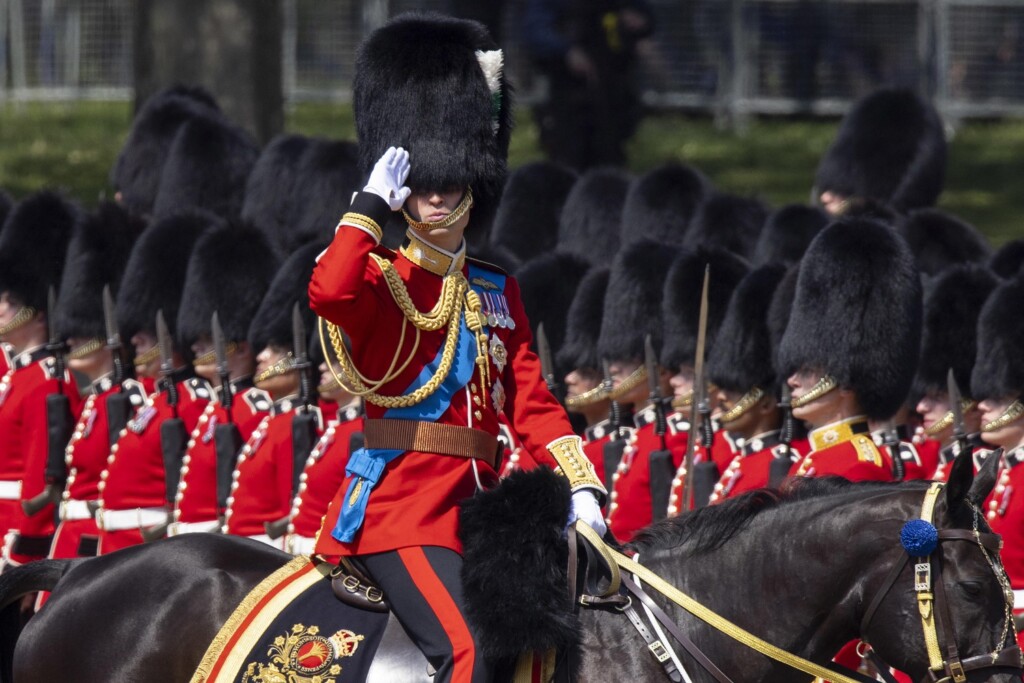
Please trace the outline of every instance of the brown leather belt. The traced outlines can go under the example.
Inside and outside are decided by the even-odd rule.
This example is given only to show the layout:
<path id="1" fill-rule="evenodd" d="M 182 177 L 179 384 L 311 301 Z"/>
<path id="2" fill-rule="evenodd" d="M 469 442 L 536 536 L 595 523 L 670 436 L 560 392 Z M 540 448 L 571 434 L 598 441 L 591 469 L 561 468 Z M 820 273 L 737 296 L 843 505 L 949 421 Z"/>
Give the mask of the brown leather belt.
<path id="1" fill-rule="evenodd" d="M 411 420 L 391 419 L 366 419 L 364 423 L 365 447 L 373 449 L 387 449 L 424 452 L 466 458 L 474 458 L 484 461 L 494 469 L 496 463 L 499 443 L 497 438 L 483 431 L 466 427 Z"/>

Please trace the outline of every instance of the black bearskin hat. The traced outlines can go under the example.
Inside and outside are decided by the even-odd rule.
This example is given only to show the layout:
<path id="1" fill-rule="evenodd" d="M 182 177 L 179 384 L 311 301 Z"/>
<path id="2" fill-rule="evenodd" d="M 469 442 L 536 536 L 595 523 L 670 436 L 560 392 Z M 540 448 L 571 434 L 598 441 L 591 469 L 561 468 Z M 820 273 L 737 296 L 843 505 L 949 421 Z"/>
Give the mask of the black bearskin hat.
<path id="1" fill-rule="evenodd" d="M 972 264 L 962 264 L 950 267 L 928 284 L 925 298 L 921 353 L 914 390 L 917 395 L 924 395 L 932 391 L 947 392 L 947 371 L 953 369 L 955 379 L 963 391 L 969 391 L 973 366 L 977 350 L 977 323 L 979 314 L 987 299 L 999 282 L 998 278 L 985 267 Z"/>
<path id="2" fill-rule="evenodd" d="M 474 223 L 489 224 L 504 185 L 512 119 L 512 91 L 505 79 L 501 52 L 483 24 L 433 13 L 413 12 L 399 15 L 371 34 L 359 48 L 353 90 L 353 101 L 363 178 L 367 177 L 376 162 L 389 147 L 403 147 L 409 151 L 411 167 L 408 183 L 411 188 L 437 189 L 471 186 L 474 196 Z"/>
<path id="3" fill-rule="evenodd" d="M 599 370 L 603 367 L 598 353 L 597 344 L 600 333 L 604 306 L 610 274 L 609 268 L 595 267 L 590 270 L 580 282 L 567 314 L 565 338 L 557 354 L 557 363 L 567 370 L 582 368 Z"/>
<path id="4" fill-rule="evenodd" d="M 971 378 L 971 395 L 978 400 L 1007 398 L 1024 392 L 1024 354 L 1021 350 L 1021 341 L 1024 337 L 1024 316 L 1020 315 L 1024 307 L 1024 280 L 1014 278 L 999 285 L 990 295 L 980 312 L 977 329 L 977 353 Z"/>
<path id="5" fill-rule="evenodd" d="M 558 238 L 558 249 L 584 257 L 595 265 L 610 265 L 619 250 L 621 217 L 631 178 L 625 171 L 611 168 L 598 168 L 586 172 L 579 178 L 570 191 L 560 216 Z"/>
<path id="6" fill-rule="evenodd" d="M 791 264 L 800 260 L 812 240 L 829 222 L 828 214 L 819 208 L 798 204 L 789 204 L 776 210 L 769 215 L 761 231 L 754 250 L 752 259 L 753 265 L 762 265 L 773 263 Z"/>
<path id="7" fill-rule="evenodd" d="M 665 280 L 677 250 L 652 241 L 639 241 L 622 249 L 613 262 L 604 303 L 600 332 L 597 343 L 599 358 L 611 361 L 635 361 L 644 359 L 644 339 L 649 333 L 656 352 L 660 350 L 663 342 L 662 301 Z"/>
<path id="8" fill-rule="evenodd" d="M 898 211 L 933 206 L 942 191 L 945 180 L 946 143 L 942 120 L 933 106 L 909 89 L 886 88 L 878 90 L 855 103 L 842 121 L 835 140 L 822 158 L 816 173 L 815 198 L 829 190 L 843 197 L 872 200 L 890 205 Z"/>
<path id="9" fill-rule="evenodd" d="M 928 208 L 913 211 L 898 224 L 898 229 L 916 256 L 919 270 L 925 275 L 935 275 L 949 266 L 960 263 L 985 263 L 991 255 L 991 249 L 985 237 L 974 227 L 954 216 L 941 210 Z"/>
<path id="10" fill-rule="evenodd" d="M 634 180 L 630 185 L 622 212 L 620 239 L 622 244 L 629 244 L 642 239 L 648 239 L 681 248 L 688 228 L 699 207 L 711 190 L 711 184 L 696 168 L 676 162 L 671 162 L 655 168 Z"/>
<path id="11" fill-rule="evenodd" d="M 78 208 L 55 192 L 44 190 L 31 195 L 15 205 L 8 215 L 0 234 L 0 292 L 9 292 L 22 304 L 38 311 L 47 311 L 49 286 L 59 290 L 62 272 L 64 268 L 68 244 L 79 214 Z"/>
<path id="12" fill-rule="evenodd" d="M 591 265 L 582 258 L 569 254 L 554 252 L 537 258 L 523 265 L 515 274 L 520 288 L 521 298 L 535 338 L 538 326 L 542 323 L 553 354 L 559 350 L 565 338 L 567 321 L 566 313 L 573 300 L 580 282 Z"/>
<path id="13" fill-rule="evenodd" d="M 202 116 L 191 118 L 180 127 L 171 145 L 159 185 L 153 211 L 155 218 L 162 218 L 183 208 L 203 209 L 230 220 L 239 217 L 244 199 L 247 179 L 259 155 L 259 149 L 254 139 L 241 128 L 221 117 Z"/>
<path id="14" fill-rule="evenodd" d="M 341 218 L 350 205 L 352 194 L 363 187 L 358 166 L 358 150 L 354 142 L 324 139 L 312 139 L 301 159 L 299 182 L 295 191 L 298 204 L 296 208 L 298 219 L 286 236 L 285 245 L 288 253 L 311 240 L 330 240 Z"/>
<path id="15" fill-rule="evenodd" d="M 152 213 L 162 172 L 173 140 L 179 128 L 185 122 L 197 116 L 219 115 L 220 109 L 211 95 L 202 88 L 179 85 L 166 89 L 151 96 L 141 107 L 135 117 L 129 134 L 110 173 L 110 182 L 121 195 L 121 201 L 130 212 L 139 215 L 148 215 Z"/>
<path id="16" fill-rule="evenodd" d="M 1024 263 L 1024 239 L 1018 239 L 1007 242 L 994 253 L 989 262 L 989 267 L 1000 277 L 1006 279 L 1013 278 L 1020 274 Z"/>
<path id="17" fill-rule="evenodd" d="M 761 200 L 722 193 L 715 193 L 702 204 L 693 219 L 685 237 L 684 245 L 692 249 L 702 246 L 729 250 L 745 258 L 750 258 L 758 241 L 761 230 L 769 213 L 768 207 Z"/>
<path id="18" fill-rule="evenodd" d="M 117 320 L 125 342 L 140 331 L 155 331 L 157 311 L 161 309 L 172 334 L 174 333 L 191 253 L 198 239 L 206 232 L 224 224 L 222 219 L 204 210 L 186 210 L 155 222 L 149 226 L 135 243 L 124 272 L 117 300 Z"/>
<path id="19" fill-rule="evenodd" d="M 301 160 L 311 142 L 310 138 L 297 134 L 284 134 L 276 137 L 262 150 L 247 179 L 244 200 L 241 213 L 242 220 L 260 229 L 267 237 L 273 246 L 283 254 L 289 251 L 290 235 L 296 228 L 301 207 L 296 199 L 301 183 Z"/>
<path id="20" fill-rule="evenodd" d="M 68 249 L 55 315 L 56 327 L 62 338 L 106 338 L 102 294 L 105 286 L 109 286 L 112 296 L 116 297 L 133 246 L 146 227 L 142 219 L 132 216 L 121 206 L 113 202 L 101 202 L 94 213 L 82 214 L 75 227 Z"/>
<path id="21" fill-rule="evenodd" d="M 785 274 L 785 267 L 780 264 L 771 264 L 750 271 L 736 287 L 730 300 L 727 311 L 708 353 L 708 379 L 722 389 L 744 393 L 757 386 L 774 395 L 777 391 L 778 381 L 774 366 L 772 345 L 767 325 L 767 314 L 775 289 Z"/>
<path id="22" fill-rule="evenodd" d="M 571 189 L 577 178 L 576 172 L 568 167 L 548 161 L 542 161 L 524 165 L 509 174 L 491 231 L 489 243 L 506 248 L 522 262 L 554 250 L 558 242 L 559 226 L 559 217 Z"/>
<path id="23" fill-rule="evenodd" d="M 327 247 L 330 242 L 314 241 L 298 248 L 285 260 L 274 277 L 262 300 L 249 328 L 248 339 L 255 353 L 259 352 L 270 344 L 292 350 L 293 342 L 292 311 L 294 304 L 298 303 L 308 335 L 315 333 L 316 316 L 309 307 L 308 288 L 317 255 Z"/>
<path id="24" fill-rule="evenodd" d="M 216 311 L 226 341 L 247 340 L 249 326 L 277 270 L 279 262 L 265 234 L 255 227 L 239 222 L 221 225 L 203 234 L 197 241 L 190 257 L 181 300 L 188 303 L 179 310 L 177 321 L 177 337 L 184 349 L 204 335 L 210 335 L 212 315 Z"/>
<path id="25" fill-rule="evenodd" d="M 662 310 L 665 338 L 660 357 L 662 366 L 673 369 L 693 363 L 696 356 L 701 296 L 706 266 L 710 269 L 709 282 L 706 348 L 713 348 L 721 323 L 725 316 L 734 289 L 748 271 L 747 262 L 735 254 L 723 249 L 701 247 L 695 250 L 685 250 L 676 257 L 665 280 Z"/>
<path id="26" fill-rule="evenodd" d="M 0 228 L 5 221 L 7 216 L 14 205 L 14 201 L 6 191 L 0 189 Z"/>
<path id="27" fill-rule="evenodd" d="M 780 370 L 787 376 L 801 368 L 817 368 L 834 377 L 841 386 L 852 389 L 867 417 L 874 419 L 887 419 L 895 413 L 907 398 L 915 375 L 920 346 L 922 315 L 921 281 L 912 252 L 901 237 L 884 224 L 864 219 L 845 219 L 830 225 L 814 239 L 802 260 L 792 312 L 779 349 Z"/>
<path id="28" fill-rule="evenodd" d="M 778 362 L 778 350 L 789 321 L 795 296 L 800 264 L 799 262 L 790 265 L 776 287 L 767 312 L 767 329 L 771 344 L 773 357 L 777 373 L 781 380 L 785 380 Z"/>

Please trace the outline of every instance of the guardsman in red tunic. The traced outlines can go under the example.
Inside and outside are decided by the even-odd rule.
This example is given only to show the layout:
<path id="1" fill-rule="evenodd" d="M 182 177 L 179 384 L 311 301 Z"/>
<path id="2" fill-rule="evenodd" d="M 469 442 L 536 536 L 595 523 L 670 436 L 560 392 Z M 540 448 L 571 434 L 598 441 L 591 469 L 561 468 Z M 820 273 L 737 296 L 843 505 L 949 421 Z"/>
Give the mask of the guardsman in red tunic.
<path id="1" fill-rule="evenodd" d="M 985 514 L 992 531 L 1002 536 L 1003 545 L 1000 555 L 1014 591 L 1014 615 L 1020 617 L 1024 612 L 1024 401 L 1024 355 L 1019 344 L 1024 332 L 1024 321 L 1020 314 L 1024 299 L 1024 284 L 1018 278 L 1004 282 L 992 292 L 981 311 L 978 322 L 977 353 L 971 380 L 972 395 L 980 400 L 981 422 L 981 437 L 988 446 L 1005 448 L 1004 458 L 995 489 L 986 503 Z M 1018 643 L 1024 642 L 1024 635 L 1018 632 Z"/>
<path id="2" fill-rule="evenodd" d="M 438 683 L 489 680 L 490 673 L 463 613 L 457 503 L 497 479 L 498 413 L 504 412 L 531 455 L 542 465 L 561 468 L 574 492 L 571 521 L 579 519 L 605 533 L 599 500 L 604 493 L 561 407 L 544 385 L 515 278 L 466 257 L 464 234 L 472 218 L 485 220 L 503 180 L 510 121 L 510 95 L 502 75 L 502 55 L 481 25 L 463 20 L 405 15 L 377 30 L 361 48 L 354 95 L 360 152 L 370 179 L 341 221 L 333 241 L 317 263 L 309 289 L 312 308 L 331 324 L 326 331 L 347 385 L 366 399 L 365 447 L 351 454 L 342 486 L 330 507 L 315 550 L 328 557 L 356 556 L 387 595 L 392 611 L 435 668 Z M 389 213 L 404 208 L 409 241 L 396 253 L 378 246 Z M 339 327 L 351 337 L 351 354 L 344 349 Z M 441 119 L 422 114 L 445 111 Z"/>
<path id="3" fill-rule="evenodd" d="M 672 404 L 676 412 L 670 417 L 670 424 L 679 433 L 678 444 L 681 454 L 673 476 L 667 506 L 668 516 L 674 516 L 682 512 L 685 481 L 687 477 L 685 455 L 691 427 L 690 420 L 695 393 L 694 363 L 696 359 L 700 311 L 705 269 L 709 269 L 708 311 L 705 354 L 717 343 L 718 331 L 725 316 L 733 290 L 748 271 L 747 261 L 732 253 L 719 248 L 699 246 L 679 255 L 673 263 L 665 282 L 662 315 L 665 325 L 665 340 L 661 355 L 662 365 L 671 369 L 670 383 L 673 395 Z M 733 441 L 725 430 L 719 429 L 714 411 L 709 417 L 713 429 L 709 460 L 702 440 L 694 444 L 694 464 L 703 463 L 695 480 L 700 479 L 702 495 L 709 496 L 721 473 L 737 453 Z M 705 505 L 707 498 L 701 501 L 694 497 L 694 505 Z M 713 400 L 708 406 L 714 409 Z"/>
<path id="4" fill-rule="evenodd" d="M 953 415 L 950 405 L 947 377 L 950 369 L 962 394 L 962 410 L 969 443 L 979 449 L 984 447 L 980 437 L 981 417 L 976 401 L 971 399 L 971 376 L 977 350 L 977 320 L 984 302 L 998 283 L 998 278 L 984 266 L 961 265 L 952 267 L 939 275 L 930 283 L 926 294 L 921 358 L 915 382 L 915 394 L 920 396 L 916 409 L 922 417 L 923 436 L 941 448 L 940 461 L 927 478 L 945 481 L 960 446 L 954 437 Z"/>
<path id="5" fill-rule="evenodd" d="M 175 325 L 190 254 L 199 237 L 222 223 L 209 213 L 187 211 L 156 222 L 146 229 L 133 248 L 118 295 L 117 316 L 123 338 L 129 339 L 135 351 L 134 363 L 136 376 L 145 385 L 147 379 L 156 383 L 156 388 L 118 436 L 109 453 L 99 486 L 100 506 L 96 518 L 100 531 L 100 553 L 105 554 L 163 536 L 169 521 L 167 479 L 161 437 L 161 425 L 165 420 L 176 417 L 182 420 L 186 435 L 194 428 L 207 403 L 213 398 L 211 388 L 204 380 L 193 377 L 191 368 L 178 348 L 172 349 L 173 374 L 156 382 L 161 370 L 161 354 L 156 335 L 156 318 L 159 310 L 169 325 Z M 172 382 L 176 390 L 177 406 L 170 406 L 169 389 Z"/>
<path id="6" fill-rule="evenodd" d="M 179 474 L 172 521 L 167 535 L 219 530 L 223 522 L 223 497 L 218 501 L 218 453 L 223 460 L 223 469 L 227 471 L 238 451 L 264 416 L 269 413 L 272 401 L 267 393 L 254 387 L 255 353 L 246 339 L 250 323 L 277 270 L 279 262 L 264 232 L 243 223 L 230 223 L 210 231 L 199 239 L 191 255 L 182 295 L 183 306 L 179 310 L 177 321 L 178 339 L 190 345 L 195 358 L 193 364 L 196 374 L 212 386 L 214 399 L 207 403 L 188 439 Z M 224 391 L 214 346 L 212 321 L 215 313 L 223 336 L 228 393 Z M 230 412 L 224 405 L 230 401 Z"/>
<path id="7" fill-rule="evenodd" d="M 323 358 L 319 337 L 315 335 L 310 344 L 311 350 L 310 357 L 320 361 L 320 378 L 317 393 L 339 407 L 334 417 L 328 421 L 325 431 L 307 458 L 301 475 L 297 492 L 293 500 L 288 529 L 287 550 L 296 556 L 313 554 L 317 536 L 330 503 L 342 485 L 349 456 L 364 444 L 362 400 L 345 390 L 338 380 L 339 367 L 329 368 Z"/>
<path id="8" fill-rule="evenodd" d="M 767 314 L 773 294 L 785 271 L 782 265 L 768 265 L 753 270 L 739 283 L 732 296 L 724 319 L 708 358 L 708 378 L 717 389 L 717 400 L 720 410 L 719 423 L 738 443 L 740 451 L 724 469 L 711 495 L 710 503 L 717 503 L 741 493 L 769 486 L 772 471 L 780 473 L 776 486 L 801 454 L 792 443 L 783 444 L 782 431 L 784 417 L 778 406 L 780 387 L 773 360 L 773 349 L 767 327 Z"/>
<path id="9" fill-rule="evenodd" d="M 47 397 L 59 391 L 67 395 L 71 410 L 69 427 L 77 417 L 80 401 L 76 383 L 66 371 L 58 372 L 56 361 L 49 346 L 48 316 L 56 313 L 48 310 L 48 288 L 59 286 L 68 244 L 78 212 L 60 196 L 44 191 L 24 199 L 11 211 L 0 234 L 0 340 L 12 345 L 11 363 L 0 381 L 0 495 L 0 527 L 5 535 L 3 555 L 5 564 L 15 565 L 46 556 L 55 530 L 53 496 L 43 496 L 49 482 L 45 476 L 51 449 L 63 450 L 64 444 L 50 444 L 48 436 Z"/>
<path id="10" fill-rule="evenodd" d="M 225 532 L 248 537 L 284 550 L 286 546 L 286 534 L 298 477 L 295 468 L 303 465 L 316 442 L 316 437 L 304 446 L 293 442 L 293 423 L 300 411 L 313 417 L 319 430 L 322 426 L 322 418 L 314 396 L 300 396 L 303 369 L 298 368 L 293 336 L 293 310 L 298 303 L 307 336 L 315 329 L 306 291 L 316 257 L 325 245 L 319 241 L 298 248 L 281 266 L 250 325 L 249 342 L 252 348 L 259 348 L 255 380 L 256 387 L 268 393 L 275 400 L 270 415 L 263 417 L 243 447 L 236 462 L 225 513 Z"/>
<path id="11" fill-rule="evenodd" d="M 869 219 L 846 219 L 830 225 L 815 238 L 801 263 L 793 309 L 779 348 L 780 369 L 789 374 L 794 417 L 810 424 L 811 452 L 792 468 L 793 476 L 841 476 L 854 481 L 870 480 L 889 481 L 893 478 L 892 461 L 874 444 L 868 425 L 868 419 L 886 419 L 899 409 L 909 392 L 919 352 L 922 311 L 921 285 L 912 254 L 903 240 L 886 225 Z"/>
<path id="12" fill-rule="evenodd" d="M 112 441 L 144 401 L 146 396 L 140 382 L 124 378 L 124 360 L 116 339 L 110 348 L 104 308 L 104 288 L 108 289 L 113 304 L 133 245 L 145 227 L 145 222 L 130 217 L 118 204 L 103 201 L 96 211 L 80 219 L 68 248 L 67 261 L 58 299 L 57 330 L 69 343 L 68 367 L 89 379 L 83 407 L 65 450 L 67 480 L 59 506 L 59 523 L 50 552 L 50 558 L 88 557 L 97 555 L 99 532 L 94 517 L 98 505 L 100 476 L 105 468 Z"/>

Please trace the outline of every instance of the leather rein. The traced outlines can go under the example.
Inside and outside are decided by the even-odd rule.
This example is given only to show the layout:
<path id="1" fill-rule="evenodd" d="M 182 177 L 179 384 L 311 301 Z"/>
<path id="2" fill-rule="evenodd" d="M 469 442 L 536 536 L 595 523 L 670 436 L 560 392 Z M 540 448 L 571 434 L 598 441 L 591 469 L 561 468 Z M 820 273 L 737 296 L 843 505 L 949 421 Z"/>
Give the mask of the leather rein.
<path id="1" fill-rule="evenodd" d="M 877 680 L 834 664 L 822 666 L 781 649 L 740 628 L 687 595 L 638 562 L 608 546 L 588 525 L 578 522 L 570 531 L 569 591 L 572 602 L 588 608 L 610 608 L 625 614 L 672 681 L 690 681 L 664 632 L 668 632 L 718 683 L 733 683 L 650 597 L 641 586 L 646 583 L 678 606 L 740 643 L 792 668 L 833 683 L 869 683 Z M 915 562 L 915 585 L 928 654 L 930 668 L 922 683 L 966 682 L 966 672 L 997 667 L 1021 668 L 1021 652 L 1016 642 L 1009 600 L 1000 646 L 1011 636 L 1014 644 L 989 654 L 960 658 L 941 571 L 941 553 L 934 553 Z M 978 532 L 978 510 L 974 506 L 974 530 L 946 529 L 938 531 L 938 541 L 964 541 L 977 543 L 1006 593 L 1009 583 L 998 557 L 1001 541 L 997 534 Z M 592 567 L 598 558 L 611 574 L 608 584 L 601 589 L 584 579 L 583 594 L 576 596 L 577 537 Z M 910 555 L 904 551 L 873 598 L 861 622 L 861 634 L 865 632 L 877 610 L 909 561 Z M 926 491 L 921 518 L 930 523 L 934 513 L 934 504 L 944 484 L 936 482 Z M 886 682 L 894 683 L 887 666 L 868 649 Z M 636 610 L 634 600 L 646 614 L 653 628 L 649 628 Z M 624 575 L 622 569 L 633 575 L 632 580 Z"/>

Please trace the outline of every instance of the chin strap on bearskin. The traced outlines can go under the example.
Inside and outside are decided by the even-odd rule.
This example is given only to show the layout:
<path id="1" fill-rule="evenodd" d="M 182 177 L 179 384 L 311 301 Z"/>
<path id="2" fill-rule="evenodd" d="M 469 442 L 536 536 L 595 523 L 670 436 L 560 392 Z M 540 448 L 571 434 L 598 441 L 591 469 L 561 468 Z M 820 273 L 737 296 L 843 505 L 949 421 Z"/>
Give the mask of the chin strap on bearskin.
<path id="1" fill-rule="evenodd" d="M 482 492 L 462 503 L 460 514 L 460 534 L 464 547 L 463 584 L 467 617 L 477 633 L 483 655 L 494 660 L 513 660 L 524 652 L 557 649 L 576 653 L 580 643 L 580 626 L 567 592 L 567 572 L 568 550 L 565 533 L 571 505 L 571 493 L 567 480 L 544 466 L 534 470 L 513 472 L 494 489 Z"/>

